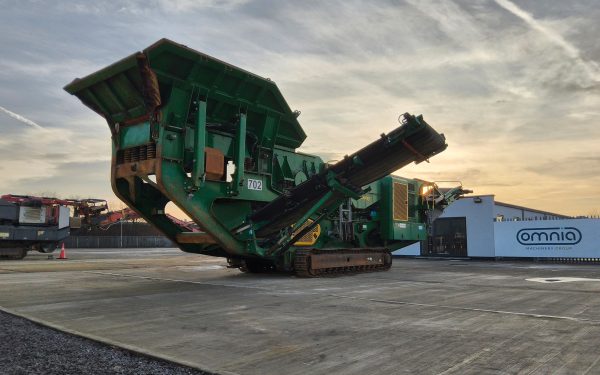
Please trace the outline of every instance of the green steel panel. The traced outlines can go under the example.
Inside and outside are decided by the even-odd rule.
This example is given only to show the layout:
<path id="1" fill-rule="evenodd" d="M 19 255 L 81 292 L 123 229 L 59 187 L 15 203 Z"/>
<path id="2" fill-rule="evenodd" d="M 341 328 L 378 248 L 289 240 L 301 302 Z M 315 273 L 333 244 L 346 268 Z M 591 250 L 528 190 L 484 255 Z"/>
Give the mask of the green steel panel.
<path id="1" fill-rule="evenodd" d="M 122 127 L 120 131 L 120 148 L 127 148 L 141 145 L 146 144 L 150 141 L 150 124 L 147 122 L 131 126 Z"/>
<path id="2" fill-rule="evenodd" d="M 271 128 L 273 121 L 277 121 L 276 132 L 274 139 L 276 144 L 294 149 L 302 144 L 306 136 L 297 120 L 297 115 L 290 108 L 274 82 L 189 48 L 166 39 L 162 39 L 143 51 L 148 58 L 151 68 L 157 75 L 163 104 L 169 104 L 172 86 L 177 86 L 189 96 L 194 92 L 207 98 L 207 122 L 227 122 L 243 108 L 247 109 L 248 123 L 248 130 L 258 134 L 264 133 L 265 123 Z M 77 96 L 88 106 L 112 122 L 119 122 L 145 115 L 141 78 L 136 61 L 136 53 L 87 77 L 76 79 L 65 87 L 66 91 Z"/>

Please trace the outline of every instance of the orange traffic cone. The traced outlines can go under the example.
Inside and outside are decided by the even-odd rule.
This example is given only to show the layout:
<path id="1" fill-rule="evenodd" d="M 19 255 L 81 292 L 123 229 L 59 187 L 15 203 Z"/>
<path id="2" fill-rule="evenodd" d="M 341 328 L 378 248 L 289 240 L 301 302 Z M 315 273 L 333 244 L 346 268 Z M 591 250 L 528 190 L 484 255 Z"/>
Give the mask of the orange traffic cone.
<path id="1" fill-rule="evenodd" d="M 62 243 L 62 245 L 59 257 L 56 259 L 62 260 L 66 260 L 68 259 L 66 253 L 64 243 Z"/>

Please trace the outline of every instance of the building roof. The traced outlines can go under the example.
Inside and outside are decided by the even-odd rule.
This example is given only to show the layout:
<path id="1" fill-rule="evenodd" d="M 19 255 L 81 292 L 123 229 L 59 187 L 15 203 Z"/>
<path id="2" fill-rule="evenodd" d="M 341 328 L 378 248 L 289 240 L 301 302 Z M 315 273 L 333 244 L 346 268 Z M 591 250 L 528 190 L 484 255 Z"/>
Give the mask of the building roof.
<path id="1" fill-rule="evenodd" d="M 561 214 L 544 211 L 516 205 L 511 204 L 497 201 L 494 201 L 494 204 L 500 206 L 517 209 L 524 210 L 531 212 L 536 213 L 547 216 L 551 216 L 563 218 L 570 218 L 570 216 L 563 215 Z"/>

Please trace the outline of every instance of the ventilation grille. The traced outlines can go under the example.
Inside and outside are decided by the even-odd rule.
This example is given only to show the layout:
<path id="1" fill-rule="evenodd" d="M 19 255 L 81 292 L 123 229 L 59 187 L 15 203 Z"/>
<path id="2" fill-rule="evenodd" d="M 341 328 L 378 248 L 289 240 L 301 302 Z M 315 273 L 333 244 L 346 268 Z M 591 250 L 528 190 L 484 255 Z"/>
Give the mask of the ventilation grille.
<path id="1" fill-rule="evenodd" d="M 156 158 L 156 143 L 151 143 L 149 144 L 143 145 L 120 150 L 118 150 L 117 155 L 117 163 L 120 164 L 126 163 L 135 162 Z"/>
<path id="2" fill-rule="evenodd" d="M 405 184 L 394 182 L 393 185 L 393 220 L 402 221 L 408 221 L 408 186 Z"/>

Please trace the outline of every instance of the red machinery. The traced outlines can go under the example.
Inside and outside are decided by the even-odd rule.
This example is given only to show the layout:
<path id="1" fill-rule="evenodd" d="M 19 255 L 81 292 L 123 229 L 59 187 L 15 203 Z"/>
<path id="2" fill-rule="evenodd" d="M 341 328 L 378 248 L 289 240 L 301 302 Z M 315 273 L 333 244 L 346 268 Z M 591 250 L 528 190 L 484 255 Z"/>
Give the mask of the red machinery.
<path id="1" fill-rule="evenodd" d="M 115 211 L 108 211 L 108 205 L 106 200 L 98 199 L 63 199 L 10 194 L 0 196 L 0 258 L 9 258 L 20 259 L 26 256 L 28 251 L 35 250 L 44 253 L 51 253 L 58 247 L 59 243 L 69 236 L 72 229 L 90 229 L 94 227 L 105 229 L 116 223 L 124 221 L 141 219 L 139 215 L 134 211 L 128 208 Z M 185 228 L 190 232 L 200 232 L 198 226 L 192 222 L 187 222 L 167 214 L 166 216 L 174 223 Z"/>
<path id="2" fill-rule="evenodd" d="M 32 207 L 46 207 L 46 217 L 52 222 L 51 218 L 58 219 L 58 207 L 73 207 L 73 218 L 80 218 L 85 223 L 89 225 L 90 218 L 99 215 L 108 209 L 108 205 L 106 200 L 89 198 L 80 200 L 76 199 L 62 199 L 50 197 L 42 197 L 22 195 L 7 194 L 0 197 L 3 201 L 12 203 L 19 206 Z M 80 227 L 76 225 L 74 227 Z"/>

